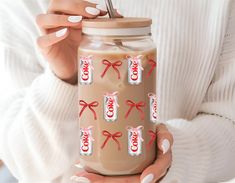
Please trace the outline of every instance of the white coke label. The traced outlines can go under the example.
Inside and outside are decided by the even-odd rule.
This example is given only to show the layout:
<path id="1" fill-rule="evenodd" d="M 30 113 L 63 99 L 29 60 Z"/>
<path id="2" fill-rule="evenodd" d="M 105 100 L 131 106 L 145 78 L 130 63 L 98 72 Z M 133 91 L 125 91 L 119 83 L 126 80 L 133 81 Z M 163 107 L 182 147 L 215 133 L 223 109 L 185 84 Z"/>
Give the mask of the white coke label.
<path id="1" fill-rule="evenodd" d="M 80 83 L 86 85 L 88 85 L 92 83 L 93 81 L 93 71 L 92 60 L 92 56 L 84 56 L 80 57 Z"/>
<path id="2" fill-rule="evenodd" d="M 150 120 L 151 122 L 156 123 L 157 121 L 157 98 L 155 94 L 149 94 L 150 106 Z"/>
<path id="3" fill-rule="evenodd" d="M 129 155 L 134 156 L 138 156 L 142 154 L 142 145 L 143 141 L 142 136 L 142 128 L 144 127 L 140 126 L 136 128 L 128 127 L 128 151 Z"/>
<path id="4" fill-rule="evenodd" d="M 117 120 L 118 114 L 118 106 L 119 108 L 118 103 L 117 92 L 113 92 L 115 93 L 109 93 L 105 94 L 104 99 L 104 119 L 109 122 L 112 122 Z"/>
<path id="5" fill-rule="evenodd" d="M 128 61 L 128 82 L 133 85 L 137 85 L 141 83 L 142 81 L 142 73 L 143 69 L 142 66 L 142 62 L 141 64 L 142 60 L 141 59 L 142 55 L 138 55 L 140 56 L 132 57 L 129 56 L 127 57 Z"/>
<path id="6" fill-rule="evenodd" d="M 92 155 L 93 149 L 93 142 L 94 140 L 92 136 L 92 127 L 88 127 L 90 128 L 81 128 L 80 131 L 80 155 L 87 156 L 88 156 Z"/>

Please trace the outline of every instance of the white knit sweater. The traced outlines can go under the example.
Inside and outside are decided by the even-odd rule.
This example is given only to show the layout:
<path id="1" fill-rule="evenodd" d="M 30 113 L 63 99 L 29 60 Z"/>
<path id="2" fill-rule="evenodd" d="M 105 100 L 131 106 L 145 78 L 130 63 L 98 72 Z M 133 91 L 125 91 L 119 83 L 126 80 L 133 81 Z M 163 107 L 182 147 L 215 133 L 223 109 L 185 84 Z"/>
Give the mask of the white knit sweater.
<path id="1" fill-rule="evenodd" d="M 116 0 L 114 4 L 127 16 L 146 16 L 154 19 L 152 33 L 158 48 L 158 96 L 159 120 L 165 123 L 174 136 L 173 157 L 173 163 L 168 173 L 162 182 L 167 183 L 199 183 L 224 181 L 235 177 L 235 0 Z M 72 168 L 78 157 L 77 91 L 77 87 L 65 83 L 55 77 L 47 67 L 47 63 L 37 50 L 35 40 L 39 34 L 35 21 L 35 15 L 46 11 L 47 0 L 2 0 L 0 4 L 0 69 L 5 71 L 4 80 L 10 81 L 11 92 L 6 92 L 0 104 L 0 156 L 12 172 L 23 183 L 44 183 L 48 182 L 69 183 L 69 178 L 76 170 Z M 1 84 L 2 89 L 7 89 Z"/>

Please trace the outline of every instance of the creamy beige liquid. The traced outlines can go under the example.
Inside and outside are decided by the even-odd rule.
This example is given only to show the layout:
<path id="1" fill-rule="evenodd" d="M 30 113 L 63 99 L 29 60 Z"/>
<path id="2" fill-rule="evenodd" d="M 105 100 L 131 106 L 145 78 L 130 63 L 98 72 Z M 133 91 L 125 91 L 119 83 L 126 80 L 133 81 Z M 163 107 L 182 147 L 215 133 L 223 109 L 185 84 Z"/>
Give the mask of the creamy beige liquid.
<path id="1" fill-rule="evenodd" d="M 89 126 L 93 126 L 92 135 L 94 139 L 92 154 L 89 156 L 84 156 L 80 155 L 80 162 L 88 172 L 99 173 L 105 175 L 123 175 L 140 173 L 156 159 L 156 146 L 155 141 L 149 150 L 146 148 L 150 138 L 148 131 L 151 130 L 155 131 L 155 124 L 150 121 L 149 97 L 148 96 L 149 93 L 156 93 L 156 67 L 149 78 L 146 77 L 151 67 L 148 63 L 149 58 L 156 61 L 156 50 L 152 49 L 147 51 L 130 52 L 126 51 L 115 51 L 115 52 L 84 50 L 80 49 L 77 57 L 93 55 L 92 56 L 94 71 L 93 81 L 91 85 L 83 85 L 79 84 L 79 100 L 83 100 L 89 103 L 95 101 L 99 101 L 99 106 L 93 108 L 96 112 L 97 116 L 97 120 L 94 120 L 93 113 L 87 107 L 79 119 L 80 128 L 84 128 Z M 144 127 L 142 134 L 144 141 L 142 144 L 142 154 L 138 156 L 132 156 L 128 154 L 128 134 L 126 128 L 128 126 L 136 127 L 140 125 Z M 118 109 L 118 119 L 114 122 L 107 122 L 103 116 L 103 102 L 104 94 L 108 92 L 114 92 L 118 91 L 118 103 L 120 106 Z M 142 63 L 143 71 L 142 83 L 138 85 L 132 85 L 128 83 L 128 64 L 126 58 L 127 55 L 134 56 L 143 55 Z M 130 107 L 125 103 L 128 99 L 136 102 L 143 101 L 147 104 L 143 109 L 145 116 L 144 120 L 141 120 L 139 111 L 134 108 L 127 119 L 124 117 Z M 118 67 L 121 77 L 119 80 L 117 74 L 111 66 L 102 79 L 101 76 L 106 66 L 101 63 L 104 58 L 112 62 L 120 60 L 122 61 L 122 65 Z M 122 137 L 116 139 L 120 142 L 121 150 L 117 150 L 117 145 L 113 139 L 110 139 L 102 150 L 101 147 L 106 138 L 106 137 L 101 134 L 104 129 L 111 133 L 122 132 Z M 81 110 L 81 106 L 79 106 L 79 110 Z"/>

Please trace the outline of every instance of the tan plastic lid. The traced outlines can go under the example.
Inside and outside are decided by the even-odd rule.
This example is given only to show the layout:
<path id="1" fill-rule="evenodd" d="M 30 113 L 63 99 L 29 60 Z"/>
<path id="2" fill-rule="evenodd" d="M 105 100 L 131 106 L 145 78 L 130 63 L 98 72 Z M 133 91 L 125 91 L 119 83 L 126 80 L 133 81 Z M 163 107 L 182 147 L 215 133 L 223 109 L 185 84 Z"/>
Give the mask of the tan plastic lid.
<path id="1" fill-rule="evenodd" d="M 83 27 L 96 28 L 134 28 L 143 27 L 147 27 L 151 26 L 152 22 L 152 20 L 148 18 L 116 18 L 112 19 L 108 18 L 99 18 L 97 19 L 84 19 L 82 23 Z"/>
<path id="2" fill-rule="evenodd" d="M 87 19 L 83 20 L 82 25 L 84 34 L 97 35 L 106 36 L 104 35 L 111 36 L 120 36 L 124 35 L 125 36 L 150 34 L 151 32 L 151 28 L 152 20 L 148 18 L 116 18 L 112 19 L 108 18 L 99 18 L 95 19 Z"/>

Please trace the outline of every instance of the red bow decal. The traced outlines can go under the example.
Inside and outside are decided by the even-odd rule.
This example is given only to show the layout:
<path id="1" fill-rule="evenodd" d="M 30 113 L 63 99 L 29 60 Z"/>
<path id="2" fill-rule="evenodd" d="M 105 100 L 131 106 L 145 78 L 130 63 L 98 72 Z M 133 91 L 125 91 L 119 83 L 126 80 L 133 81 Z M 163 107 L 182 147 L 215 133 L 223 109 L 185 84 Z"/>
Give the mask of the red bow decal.
<path id="1" fill-rule="evenodd" d="M 111 67 L 116 71 L 118 75 L 118 79 L 120 79 L 121 75 L 120 77 L 120 73 L 117 67 L 121 66 L 122 64 L 122 62 L 121 61 L 117 61 L 113 63 L 111 63 L 111 62 L 107 60 L 103 60 L 102 62 L 105 66 L 106 64 L 106 67 L 104 71 L 101 76 L 103 78 L 106 73 L 109 69 Z"/>
<path id="2" fill-rule="evenodd" d="M 103 149 L 104 148 L 106 144 L 109 140 L 110 139 L 112 138 L 117 144 L 118 146 L 118 150 L 121 150 L 120 143 L 117 139 L 118 138 L 122 137 L 122 133 L 121 132 L 117 132 L 113 134 L 112 134 L 109 132 L 105 130 L 101 133 L 105 136 L 106 136 L 106 138 L 104 142 L 101 147 Z"/>
<path id="3" fill-rule="evenodd" d="M 148 63 L 151 67 L 147 75 L 147 77 L 148 79 L 151 75 L 154 69 L 156 68 L 157 64 L 154 60 L 150 59 L 148 62 Z"/>
<path id="4" fill-rule="evenodd" d="M 150 139 L 147 145 L 147 149 L 150 149 L 157 137 L 156 133 L 154 131 L 150 130 L 149 129 L 148 133 L 150 137 Z"/>
<path id="5" fill-rule="evenodd" d="M 140 112 L 140 116 L 143 121 L 144 119 L 144 113 L 141 108 L 144 107 L 145 107 L 145 103 L 142 101 L 141 101 L 138 103 L 134 103 L 133 101 L 129 100 L 128 101 L 127 99 L 126 104 L 130 106 L 130 107 L 125 116 L 125 118 L 127 118 L 134 107 Z"/>
<path id="6" fill-rule="evenodd" d="M 80 118 L 82 114 L 87 107 L 92 111 L 94 115 L 94 119 L 97 120 L 97 116 L 95 110 L 94 111 L 93 107 L 96 107 L 100 104 L 96 101 L 95 101 L 89 104 L 84 101 L 85 100 L 80 100 L 79 103 L 82 107 L 83 105 L 83 107 L 80 112 L 79 115 Z"/>

